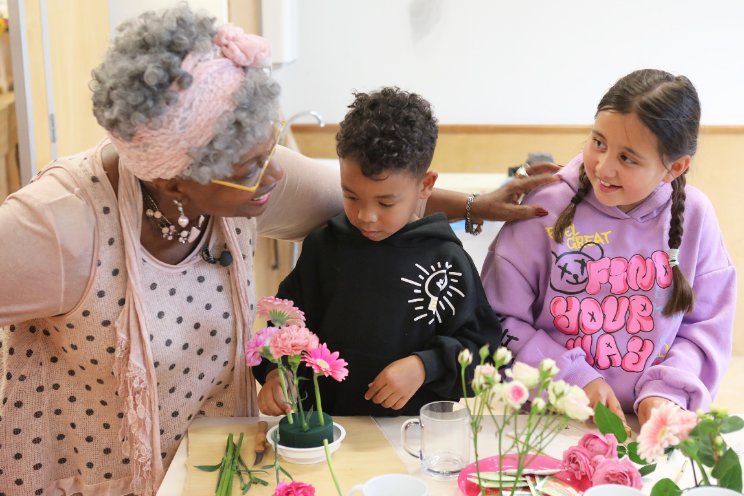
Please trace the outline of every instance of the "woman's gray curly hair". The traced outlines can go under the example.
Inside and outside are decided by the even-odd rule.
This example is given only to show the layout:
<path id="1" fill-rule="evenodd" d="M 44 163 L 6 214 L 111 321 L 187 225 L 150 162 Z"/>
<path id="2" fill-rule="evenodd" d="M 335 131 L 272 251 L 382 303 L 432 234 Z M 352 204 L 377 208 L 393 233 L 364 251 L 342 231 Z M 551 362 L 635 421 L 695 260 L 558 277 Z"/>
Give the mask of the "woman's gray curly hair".
<path id="1" fill-rule="evenodd" d="M 193 12 L 185 3 L 160 12 L 148 12 L 118 26 L 118 35 L 109 49 L 103 61 L 92 73 L 93 112 L 99 124 L 111 133 L 127 141 L 132 140 L 139 125 L 157 128 L 159 117 L 166 112 L 167 107 L 178 100 L 178 93 L 171 88 L 174 82 L 183 90 L 192 84 L 192 76 L 181 68 L 182 61 L 190 52 L 210 50 L 215 32 L 215 19 L 206 14 Z M 205 184 L 211 179 L 228 177 L 241 156 L 258 143 L 265 141 L 273 133 L 270 124 L 279 120 L 278 98 L 280 91 L 279 84 L 260 68 L 248 67 L 244 81 L 233 96 L 236 106 L 233 112 L 226 112 L 217 120 L 213 139 L 204 146 L 190 150 L 189 155 L 194 161 L 179 176 Z"/>

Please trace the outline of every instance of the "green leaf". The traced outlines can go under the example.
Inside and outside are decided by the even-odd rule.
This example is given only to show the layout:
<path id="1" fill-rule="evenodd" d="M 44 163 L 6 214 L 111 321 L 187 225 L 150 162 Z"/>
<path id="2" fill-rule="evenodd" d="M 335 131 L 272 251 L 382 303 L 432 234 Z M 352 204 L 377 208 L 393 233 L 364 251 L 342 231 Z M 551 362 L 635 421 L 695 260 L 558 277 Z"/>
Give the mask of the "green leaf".
<path id="1" fill-rule="evenodd" d="M 742 492 L 742 470 L 739 458 L 735 451 L 729 448 L 718 461 L 711 472 L 712 476 L 718 479 L 719 485 L 739 492 Z"/>
<path id="2" fill-rule="evenodd" d="M 690 433 L 690 437 L 694 438 L 698 438 L 702 436 L 707 436 L 712 434 L 716 434 L 718 429 L 716 422 L 710 419 L 702 419 Z"/>
<path id="3" fill-rule="evenodd" d="M 740 430 L 744 427 L 744 419 L 737 416 L 729 416 L 724 419 L 721 423 L 720 430 L 721 433 L 727 433 L 734 432 Z"/>
<path id="4" fill-rule="evenodd" d="M 196 469 L 208 472 L 213 472 L 219 469 L 222 465 L 222 463 L 218 463 L 220 464 L 212 465 L 203 465 L 195 466 Z"/>
<path id="5" fill-rule="evenodd" d="M 612 433 L 616 438 L 619 443 L 623 443 L 628 438 L 623 423 L 618 416 L 603 404 L 598 402 L 595 407 L 594 419 L 597 426 L 601 433 L 604 434 Z"/>
<path id="6" fill-rule="evenodd" d="M 642 458 L 638 453 L 638 442 L 632 442 L 627 445 L 627 454 L 631 461 L 637 464 L 641 465 L 648 464 L 648 461 Z"/>
<path id="7" fill-rule="evenodd" d="M 618 443 L 617 450 L 617 457 L 620 458 L 621 458 L 627 454 L 627 449 L 625 445 L 619 444 Z"/>
<path id="8" fill-rule="evenodd" d="M 655 470 L 656 466 L 656 464 L 650 464 L 642 467 L 639 470 L 640 475 L 643 476 L 647 475 L 651 473 Z"/>
<path id="9" fill-rule="evenodd" d="M 697 457 L 704 466 L 713 467 L 716 462 L 714 455 L 714 448 L 709 437 L 699 439 L 697 447 Z"/>
<path id="10" fill-rule="evenodd" d="M 679 496 L 683 493 L 678 486 L 669 478 L 665 478 L 660 480 L 656 483 L 652 489 L 650 496 Z"/>
<path id="11" fill-rule="evenodd" d="M 294 480 L 292 476 L 283 467 L 279 466 L 279 468 L 280 472 L 287 476 L 290 480 Z"/>

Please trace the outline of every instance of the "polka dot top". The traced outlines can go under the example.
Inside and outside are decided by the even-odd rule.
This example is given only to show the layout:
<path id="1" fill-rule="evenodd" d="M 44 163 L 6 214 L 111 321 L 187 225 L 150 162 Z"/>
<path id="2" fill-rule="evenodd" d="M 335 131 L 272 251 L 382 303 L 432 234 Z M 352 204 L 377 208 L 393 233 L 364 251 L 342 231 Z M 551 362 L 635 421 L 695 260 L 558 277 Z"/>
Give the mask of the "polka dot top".
<path id="1" fill-rule="evenodd" d="M 92 272 L 82 299 L 72 310 L 63 315 L 10 325 L 0 330 L 0 368 L 3 374 L 0 416 L 0 496 L 40 494 L 129 494 L 131 477 L 130 459 L 122 454 L 120 429 L 125 408 L 116 391 L 118 385 L 112 371 L 116 337 L 113 326 L 124 304 L 126 273 L 116 199 L 109 182 L 98 179 L 104 175 L 100 162 L 92 153 L 66 165 L 89 204 L 98 206 L 95 213 L 95 243 Z M 210 221 L 202 243 L 179 265 L 167 265 L 144 252 L 140 267 L 145 315 L 156 374 L 162 458 L 166 470 L 191 420 L 199 416 L 233 416 L 235 404 L 231 386 L 236 348 L 235 327 L 228 268 L 206 262 L 198 254 L 205 245 L 218 256 L 225 247 L 224 236 L 217 224 Z M 257 229 L 254 219 L 236 219 L 236 229 L 243 253 L 252 254 Z M 253 273 L 252 256 L 232 262 L 245 264 L 248 275 Z M 248 279 L 251 316 L 256 296 Z"/>

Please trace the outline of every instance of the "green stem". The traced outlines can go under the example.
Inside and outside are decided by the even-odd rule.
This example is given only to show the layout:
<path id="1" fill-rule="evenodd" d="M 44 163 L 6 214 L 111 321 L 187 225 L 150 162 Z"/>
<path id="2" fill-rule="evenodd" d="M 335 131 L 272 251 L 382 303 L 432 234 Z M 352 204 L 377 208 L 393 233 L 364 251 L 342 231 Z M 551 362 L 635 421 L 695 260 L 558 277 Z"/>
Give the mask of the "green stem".
<path id="1" fill-rule="evenodd" d="M 228 436 L 227 449 L 223 458 L 218 485 L 216 493 L 217 496 L 224 496 L 228 495 L 227 491 L 229 482 L 232 478 L 232 462 L 235 446 L 233 442 L 233 436 L 231 432 Z"/>
<path id="2" fill-rule="evenodd" d="M 328 466 L 336 489 L 339 496 L 343 496 L 334 469 L 329 448 L 328 441 L 327 439 L 324 439 L 323 442 L 325 454 Z"/>
<path id="3" fill-rule="evenodd" d="M 278 371 L 280 379 L 281 388 L 287 403 L 291 404 L 289 393 L 286 378 L 284 372 L 284 367 L 279 363 Z M 293 424 L 294 422 L 293 416 L 291 411 L 286 415 L 289 424 Z"/>
<path id="4" fill-rule="evenodd" d="M 313 376 L 314 388 L 315 392 L 317 412 L 318 412 L 320 426 L 324 426 L 325 424 L 322 407 L 320 391 L 319 392 L 318 376 L 319 374 L 314 373 Z"/>
<path id="5" fill-rule="evenodd" d="M 708 475 L 701 461 L 696 457 L 695 458 L 695 462 L 698 466 L 700 470 L 703 481 L 703 485 L 707 486 L 711 485 L 709 480 Z"/>

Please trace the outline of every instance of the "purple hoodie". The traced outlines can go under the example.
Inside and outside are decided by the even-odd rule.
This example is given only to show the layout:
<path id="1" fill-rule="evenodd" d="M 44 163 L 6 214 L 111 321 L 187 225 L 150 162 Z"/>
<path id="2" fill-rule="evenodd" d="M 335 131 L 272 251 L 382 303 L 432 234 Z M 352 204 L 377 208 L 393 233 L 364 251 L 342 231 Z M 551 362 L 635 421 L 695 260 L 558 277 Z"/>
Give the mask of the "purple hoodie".
<path id="1" fill-rule="evenodd" d="M 689 410 L 707 409 L 716 392 L 731 355 L 733 317 L 735 308 L 735 271 L 724 245 L 711 202 L 697 189 L 687 185 L 683 235 L 678 257 L 679 265 L 693 288 L 695 299 L 693 312 L 665 317 L 661 312 L 671 293 L 671 271 L 668 260 L 667 243 L 671 209 L 671 184 L 663 183 L 629 213 L 601 204 L 591 190 L 577 207 L 573 223 L 566 232 L 561 246 L 550 236 L 557 217 L 568 204 L 577 189 L 581 155 L 575 158 L 558 175 L 563 181 L 534 191 L 525 201 L 545 207 L 549 216 L 507 223 L 491 245 L 481 275 L 492 309 L 503 317 L 504 343 L 514 353 L 515 359 L 533 365 L 548 357 L 557 361 L 561 378 L 581 387 L 602 376 L 612 388 L 625 411 L 637 411 L 638 403 L 647 396 L 662 396 Z"/>

